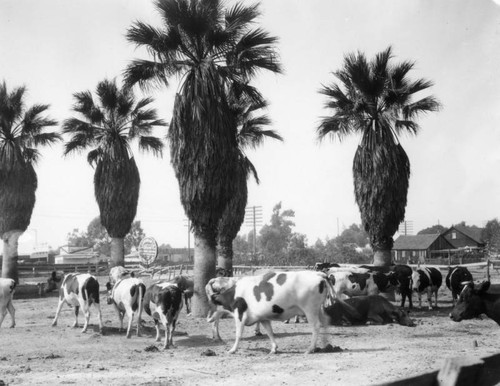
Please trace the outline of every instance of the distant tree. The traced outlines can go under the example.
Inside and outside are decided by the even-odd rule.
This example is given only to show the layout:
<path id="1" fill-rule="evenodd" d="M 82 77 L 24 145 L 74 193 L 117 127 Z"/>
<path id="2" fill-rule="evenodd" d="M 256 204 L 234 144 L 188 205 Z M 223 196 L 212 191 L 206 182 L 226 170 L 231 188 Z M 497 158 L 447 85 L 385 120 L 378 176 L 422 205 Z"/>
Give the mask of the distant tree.
<path id="1" fill-rule="evenodd" d="M 141 221 L 134 221 L 131 226 L 131 228 L 124 240 L 125 253 L 127 254 L 131 252 L 132 248 L 136 248 L 137 249 L 142 239 L 146 236 L 143 229 L 142 230 Z"/>
<path id="2" fill-rule="evenodd" d="M 270 224 L 264 225 L 260 231 L 260 242 L 262 252 L 266 258 L 270 258 L 279 254 L 282 255 L 285 253 L 291 237 L 292 235 L 292 229 L 295 225 L 291 218 L 295 217 L 295 214 L 293 210 L 287 210 L 281 211 L 281 202 L 274 206 Z"/>
<path id="3" fill-rule="evenodd" d="M 491 253 L 496 253 L 500 252 L 500 224 L 497 218 L 489 220 L 486 224 L 482 232 L 482 240 L 486 243 L 488 251 Z"/>
<path id="4" fill-rule="evenodd" d="M 93 245 L 92 240 L 88 237 L 88 233 L 84 231 L 80 231 L 79 229 L 73 229 L 73 231 L 72 232 L 67 234 L 67 242 L 68 246 L 77 247 L 92 247 Z"/>
<path id="5" fill-rule="evenodd" d="M 417 234 L 419 235 L 426 234 L 440 234 L 444 232 L 447 228 L 439 224 L 420 230 Z"/>
<path id="6" fill-rule="evenodd" d="M 57 121 L 42 116 L 48 109 L 49 105 L 36 104 L 28 108 L 26 104 L 26 87 L 13 88 L 9 93 L 5 81 L 0 84 L 0 236 L 3 241 L 2 277 L 14 279 L 18 283 L 18 239 L 29 226 L 36 199 L 37 177 L 34 166 L 41 155 L 38 148 L 55 143 L 61 139 L 60 135 L 54 132 L 44 132 L 45 129 L 56 125 Z"/>
<path id="7" fill-rule="evenodd" d="M 345 229 L 338 238 L 337 241 L 343 244 L 354 244 L 362 248 L 366 246 L 369 242 L 369 236 L 366 231 L 356 224 L 352 224 L 349 228 Z"/>
<path id="8" fill-rule="evenodd" d="M 410 162 L 398 138 L 403 133 L 417 134 L 419 127 L 416 120 L 420 114 L 439 110 L 439 103 L 432 95 L 413 100 L 416 95 L 432 86 L 432 82 L 422 79 L 411 81 L 408 76 L 415 63 L 407 61 L 397 64 L 391 63 L 392 51 L 390 47 L 379 53 L 370 62 L 362 52 L 346 55 L 342 68 L 334 73 L 338 82 L 322 88 L 320 92 L 327 97 L 326 107 L 332 110 L 332 114 L 322 119 L 318 129 L 318 135 L 320 139 L 332 134 L 340 139 L 353 134 L 361 134 L 361 140 L 355 154 L 353 165 L 354 188 L 356 201 L 360 210 L 363 227 L 370 236 L 370 243 L 374 252 L 374 265 L 387 265 L 391 263 L 391 251 L 393 244 L 393 236 L 404 219 L 410 175 Z"/>

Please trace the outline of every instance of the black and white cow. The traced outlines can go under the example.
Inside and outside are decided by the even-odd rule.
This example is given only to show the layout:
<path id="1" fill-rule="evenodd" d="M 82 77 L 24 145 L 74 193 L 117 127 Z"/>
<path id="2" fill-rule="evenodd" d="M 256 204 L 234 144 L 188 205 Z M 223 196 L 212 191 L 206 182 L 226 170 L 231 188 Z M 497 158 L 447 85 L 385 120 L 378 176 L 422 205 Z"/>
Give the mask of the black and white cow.
<path id="1" fill-rule="evenodd" d="M 236 330 L 236 337 L 235 342 L 229 353 L 233 353 L 237 350 L 245 327 L 260 322 L 264 327 L 271 341 L 271 353 L 276 353 L 277 346 L 271 325 L 271 321 L 284 321 L 296 315 L 305 315 L 313 330 L 311 343 L 306 353 L 314 352 L 321 325 L 326 322 L 323 306 L 324 306 L 328 295 L 333 296 L 333 290 L 325 273 L 312 271 L 293 271 L 279 273 L 271 272 L 257 276 L 248 276 L 240 278 L 235 285 L 234 317 Z"/>
<path id="2" fill-rule="evenodd" d="M 408 298 L 410 310 L 413 307 L 411 293 L 412 293 L 411 282 L 413 271 L 410 266 L 401 264 L 396 265 L 384 266 L 379 266 L 361 265 L 360 268 L 366 268 L 373 272 L 377 272 L 385 274 L 388 278 L 390 286 L 393 286 L 396 292 L 401 295 L 401 307 L 404 307 L 406 298 Z"/>
<path id="3" fill-rule="evenodd" d="M 11 324 L 10 328 L 15 328 L 15 309 L 13 305 L 13 295 L 15 291 L 16 284 L 14 280 L 9 278 L 0 278 L 0 328 L 8 311 L 11 318 Z"/>
<path id="4" fill-rule="evenodd" d="M 396 307 L 390 303 L 387 299 L 379 295 L 372 295 L 368 296 L 360 296 L 342 300 L 336 299 L 331 306 L 326 307 L 325 311 L 330 317 L 330 323 L 334 325 L 340 325 L 344 322 L 355 325 L 368 323 L 375 324 L 382 324 L 396 322 L 405 326 L 415 326 L 414 322 L 409 317 L 407 311 Z"/>
<path id="5" fill-rule="evenodd" d="M 111 268 L 109 272 L 109 281 L 111 285 L 112 286 L 113 286 L 120 280 L 129 277 L 133 277 L 135 276 L 133 272 L 127 269 L 122 266 L 116 266 L 112 268 Z"/>
<path id="6" fill-rule="evenodd" d="M 455 321 L 459 322 L 465 319 L 471 319 L 480 316 L 481 314 L 485 314 L 499 325 L 500 325 L 500 294 L 493 294 L 488 292 L 490 285 L 490 281 L 485 281 L 476 286 L 472 282 L 466 285 L 461 292 L 457 303 L 450 314 L 450 318 Z"/>
<path id="7" fill-rule="evenodd" d="M 336 268 L 340 267 L 340 265 L 336 263 L 326 262 L 321 263 L 317 262 L 314 266 L 314 270 L 318 271 L 327 272 L 329 268 Z"/>
<path id="8" fill-rule="evenodd" d="M 102 334 L 102 319 L 99 301 L 99 283 L 95 277 L 87 273 L 70 273 L 65 276 L 59 291 L 59 301 L 54 320 L 51 326 L 56 326 L 58 318 L 64 303 L 66 303 L 71 307 L 75 307 L 75 322 L 73 327 L 78 327 L 78 316 L 80 307 L 83 309 L 85 317 L 85 322 L 82 331 L 82 333 L 87 331 L 90 315 L 90 306 L 94 304 L 98 313 L 99 330 Z"/>
<path id="9" fill-rule="evenodd" d="M 45 290 L 46 293 L 49 293 L 60 288 L 64 277 L 64 273 L 62 272 L 52 271 L 51 275 L 47 280 L 47 284 Z"/>
<path id="10" fill-rule="evenodd" d="M 417 293 L 419 302 L 419 307 L 422 308 L 421 301 L 421 296 L 424 291 L 427 292 L 428 308 L 432 311 L 432 292 L 435 296 L 435 306 L 437 309 L 437 294 L 440 287 L 442 283 L 442 275 L 439 269 L 432 267 L 422 267 L 413 272 L 412 277 L 412 289 Z"/>
<path id="11" fill-rule="evenodd" d="M 109 281 L 106 285 L 108 291 L 107 304 L 113 304 L 118 314 L 120 322 L 120 333 L 123 329 L 123 320 L 126 313 L 128 320 L 128 324 L 126 336 L 127 338 L 131 338 L 131 328 L 135 316 L 137 316 L 137 336 L 140 336 L 140 324 L 143 305 L 143 300 L 146 290 L 144 283 L 139 278 L 127 277 L 117 281 L 113 287 Z"/>
<path id="12" fill-rule="evenodd" d="M 207 284 L 205 288 L 208 300 L 209 300 L 209 312 L 207 316 L 207 322 L 212 324 L 212 339 L 222 340 L 219 333 L 219 324 L 220 318 L 227 315 L 233 317 L 235 286 L 238 279 L 234 277 L 217 277 L 210 280 Z M 260 331 L 260 323 L 256 323 L 255 331 L 255 335 L 259 336 L 262 335 Z"/>
<path id="13" fill-rule="evenodd" d="M 452 297 L 453 305 L 455 305 L 457 298 L 467 283 L 474 281 L 472 275 L 468 269 L 465 267 L 456 266 L 458 267 L 450 267 L 445 280 L 446 285 L 452 293 Z"/>
<path id="14" fill-rule="evenodd" d="M 371 272 L 367 270 L 365 272 L 359 271 L 347 271 L 345 270 L 337 271 L 330 269 L 328 274 L 328 278 L 330 281 L 337 297 L 339 297 L 344 294 L 350 297 L 354 296 L 375 295 L 388 290 L 390 286 L 389 278 L 386 274 L 379 272 Z"/>
<path id="15" fill-rule="evenodd" d="M 168 349 L 171 344 L 173 347 L 173 335 L 179 315 L 183 305 L 182 300 L 183 291 L 175 284 L 167 282 L 156 282 L 147 287 L 144 299 L 144 309 L 146 313 L 154 319 L 156 331 L 156 341 L 160 341 L 160 320 L 165 329 L 164 349 Z"/>

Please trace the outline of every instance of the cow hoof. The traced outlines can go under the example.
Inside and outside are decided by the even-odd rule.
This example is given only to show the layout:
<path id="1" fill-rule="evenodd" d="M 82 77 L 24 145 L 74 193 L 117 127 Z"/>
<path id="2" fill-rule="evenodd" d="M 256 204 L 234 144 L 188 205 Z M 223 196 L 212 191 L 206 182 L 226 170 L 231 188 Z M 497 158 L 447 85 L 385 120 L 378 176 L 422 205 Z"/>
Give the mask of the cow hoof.
<path id="1" fill-rule="evenodd" d="M 255 336 L 263 336 L 263 335 L 260 331 L 256 331 L 255 334 Z"/>
<path id="2" fill-rule="evenodd" d="M 15 326 L 15 324 L 13 324 L 9 327 L 12 328 L 16 327 Z"/>

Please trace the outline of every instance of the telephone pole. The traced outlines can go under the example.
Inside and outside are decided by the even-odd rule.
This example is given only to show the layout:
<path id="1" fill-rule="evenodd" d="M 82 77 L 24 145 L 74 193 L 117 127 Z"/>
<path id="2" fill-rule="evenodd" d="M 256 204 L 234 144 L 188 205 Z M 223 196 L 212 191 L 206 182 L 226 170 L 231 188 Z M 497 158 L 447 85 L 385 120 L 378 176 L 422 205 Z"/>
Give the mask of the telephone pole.
<path id="1" fill-rule="evenodd" d="M 246 226 L 253 226 L 253 256 L 255 260 L 256 254 L 256 227 L 262 225 L 262 206 L 250 206 L 245 209 L 245 217 L 244 221 Z"/>

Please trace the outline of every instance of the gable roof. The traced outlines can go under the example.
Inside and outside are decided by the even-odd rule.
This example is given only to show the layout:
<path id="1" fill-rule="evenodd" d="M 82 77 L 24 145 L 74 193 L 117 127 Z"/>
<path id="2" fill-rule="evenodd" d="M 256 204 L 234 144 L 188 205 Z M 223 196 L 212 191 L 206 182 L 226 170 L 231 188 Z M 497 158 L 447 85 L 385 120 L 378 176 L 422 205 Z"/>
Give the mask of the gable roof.
<path id="1" fill-rule="evenodd" d="M 424 234 L 420 235 L 412 235 L 400 236 L 396 239 L 394 243 L 393 250 L 424 250 L 429 248 L 440 236 L 440 234 Z"/>
<path id="2" fill-rule="evenodd" d="M 474 227 L 465 227 L 461 225 L 454 225 L 449 229 L 453 228 L 462 233 L 473 240 L 474 241 L 480 244 L 485 242 L 482 239 L 482 229 L 480 228 Z"/>

